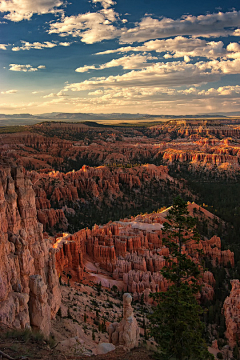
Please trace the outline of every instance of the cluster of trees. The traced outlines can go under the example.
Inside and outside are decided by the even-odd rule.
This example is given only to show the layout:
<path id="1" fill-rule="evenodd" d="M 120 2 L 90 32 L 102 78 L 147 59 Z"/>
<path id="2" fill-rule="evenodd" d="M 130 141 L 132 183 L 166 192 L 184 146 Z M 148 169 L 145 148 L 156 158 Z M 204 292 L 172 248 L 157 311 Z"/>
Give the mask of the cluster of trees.
<path id="1" fill-rule="evenodd" d="M 200 178 L 199 173 L 190 172 L 187 167 L 181 166 L 181 169 L 172 168 L 171 173 L 174 177 L 179 177 L 187 179 L 187 185 L 192 192 L 198 196 L 197 200 L 198 204 L 208 204 L 203 206 L 218 217 L 224 221 L 216 222 L 215 234 L 221 238 L 222 246 L 223 249 L 229 249 L 234 252 L 235 262 L 235 278 L 240 278 L 240 245 L 239 241 L 240 235 L 240 229 L 239 225 L 240 219 L 240 206 L 239 202 L 240 190 L 240 173 L 237 172 L 233 175 L 228 177 L 225 173 L 225 180 L 221 177 L 210 178 L 203 171 Z M 209 232 L 210 227 L 202 221 L 198 226 L 204 236 L 211 236 L 213 232 Z M 220 195 L 224 193 L 224 197 Z"/>
<path id="2" fill-rule="evenodd" d="M 157 305 L 149 317 L 150 323 L 150 333 L 159 345 L 159 349 L 158 358 L 164 360 L 170 359 L 185 360 L 195 359 L 202 360 L 213 359 L 214 357 L 208 352 L 207 345 L 204 339 L 204 331 L 205 327 L 201 320 L 203 312 L 201 307 L 197 301 L 196 296 L 200 289 L 199 281 L 201 276 L 200 265 L 193 261 L 194 254 L 186 255 L 185 250 L 189 245 L 192 240 L 198 241 L 198 235 L 196 231 L 195 220 L 189 216 L 187 208 L 187 203 L 180 198 L 176 198 L 172 207 L 168 214 L 163 229 L 163 242 L 169 249 L 169 256 L 166 256 L 167 265 L 161 271 L 162 275 L 169 281 L 168 291 L 151 294 L 157 302 Z"/>
<path id="3" fill-rule="evenodd" d="M 211 261 L 200 252 L 199 255 L 202 260 L 201 264 L 194 262 L 194 254 L 186 255 L 185 251 L 192 240 L 197 242 L 199 238 L 197 231 L 197 218 L 190 217 L 187 208 L 187 204 L 180 198 L 176 198 L 174 204 L 167 217 L 167 221 L 164 225 L 163 230 L 163 242 L 169 249 L 169 256 L 165 257 L 167 264 L 161 271 L 162 275 L 169 281 L 169 286 L 167 291 L 158 293 L 152 295 L 157 302 L 157 306 L 149 316 L 150 324 L 150 333 L 155 339 L 159 346 L 159 351 L 156 357 L 162 360 L 173 359 L 179 360 L 208 359 L 213 359 L 213 357 L 208 351 L 206 341 L 209 335 L 207 330 L 214 330 L 214 338 L 217 335 L 219 349 L 228 343 L 225 338 L 225 320 L 222 309 L 225 298 L 229 295 L 230 283 L 230 279 L 235 278 L 239 276 L 238 265 L 233 269 L 230 264 L 226 269 L 218 265 L 213 266 Z M 214 299 L 210 301 L 201 302 L 201 307 L 196 298 L 201 289 L 200 281 L 202 270 L 207 269 L 212 272 L 216 281 Z M 239 343 L 233 349 L 233 359 L 240 359 Z M 223 355 L 220 351 L 216 357 L 223 360 Z"/>
<path id="4" fill-rule="evenodd" d="M 90 193 L 89 197 L 85 192 L 80 195 L 87 200 L 85 204 L 70 204 L 67 206 L 74 208 L 76 213 L 74 216 L 66 214 L 69 224 L 69 231 L 72 232 L 78 231 L 82 227 L 87 227 L 91 228 L 94 224 L 103 224 L 112 221 L 116 221 L 122 218 L 139 215 L 139 213 L 152 212 L 164 206 L 170 206 L 174 198 L 179 192 L 179 188 L 174 184 L 170 184 L 167 182 L 161 180 L 153 179 L 152 181 L 146 182 L 139 188 L 134 188 L 130 189 L 128 185 L 123 183 L 118 185 L 123 194 L 123 197 L 113 198 L 111 200 L 108 193 L 103 194 L 102 200 L 93 199 Z"/>

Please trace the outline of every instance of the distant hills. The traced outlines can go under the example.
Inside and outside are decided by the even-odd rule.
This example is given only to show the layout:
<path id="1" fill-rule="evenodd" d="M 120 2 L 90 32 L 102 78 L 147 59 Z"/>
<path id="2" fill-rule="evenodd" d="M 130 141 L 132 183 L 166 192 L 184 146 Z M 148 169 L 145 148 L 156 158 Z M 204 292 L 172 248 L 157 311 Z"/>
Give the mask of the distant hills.
<path id="1" fill-rule="evenodd" d="M 45 121 L 67 121 L 71 122 L 80 121 L 87 121 L 94 120 L 92 121 L 114 120 L 118 121 L 127 120 L 151 121 L 158 120 L 176 119 L 183 118 L 187 119 L 202 118 L 236 117 L 240 116 L 240 112 L 222 112 L 211 114 L 184 115 L 179 116 L 173 115 L 154 115 L 144 114 L 116 113 L 106 114 L 98 113 L 100 114 L 88 113 L 69 113 L 54 112 L 50 113 L 45 113 L 36 115 L 28 114 L 13 114 L 9 115 L 5 114 L 0 114 L 0 126 L 19 125 L 33 125 L 40 122 Z"/>

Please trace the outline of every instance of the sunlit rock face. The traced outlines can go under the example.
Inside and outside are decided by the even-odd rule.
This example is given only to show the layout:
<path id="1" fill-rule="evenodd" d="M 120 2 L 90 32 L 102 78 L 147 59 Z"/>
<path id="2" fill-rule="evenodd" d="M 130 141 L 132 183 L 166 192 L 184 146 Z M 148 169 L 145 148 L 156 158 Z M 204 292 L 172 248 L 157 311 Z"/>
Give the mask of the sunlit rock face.
<path id="1" fill-rule="evenodd" d="M 239 342 L 240 338 L 240 284 L 239 280 L 231 280 L 232 289 L 230 295 L 225 299 L 224 306 L 223 306 L 226 324 L 227 329 L 225 334 L 228 340 L 230 346 L 233 347 Z"/>
<path id="2" fill-rule="evenodd" d="M 195 139 L 200 139 L 206 137 L 216 137 L 216 139 L 213 139 L 214 142 L 210 139 L 205 140 L 204 143 L 210 144 L 214 144 L 218 143 L 218 139 L 224 137 L 229 137 L 240 138 L 240 129 L 237 120 L 235 125 L 231 118 L 230 122 L 226 119 L 222 120 L 210 121 L 200 119 L 195 121 L 187 120 L 177 120 L 166 123 L 156 125 L 149 128 L 149 132 L 153 135 L 160 135 L 165 134 L 165 138 L 167 134 L 171 135 L 174 131 L 175 138 L 179 137 L 183 138 L 188 137 Z"/>
<path id="3" fill-rule="evenodd" d="M 22 168 L 2 166 L 0 170 L 0 285 L 0 322 L 16 328 L 25 328 L 33 325 L 35 329 L 40 329 L 48 336 L 50 319 L 54 317 L 59 307 L 61 300 L 57 273 L 55 267 L 55 251 L 49 242 L 43 239 L 43 229 L 42 224 L 38 223 L 35 201 L 35 195 L 30 180 L 25 177 Z M 37 318 L 40 314 L 45 312 L 50 315 L 42 320 L 33 320 L 33 317 Z M 38 276 L 38 286 L 30 286 L 31 280 L 33 276 Z M 33 297 L 36 305 L 31 306 Z M 32 312 L 34 308 L 34 316 Z"/>
<path id="4" fill-rule="evenodd" d="M 164 151 L 163 159 L 171 164 L 175 162 L 192 162 L 193 164 L 200 165 L 204 165 L 208 164 L 217 165 L 217 166 L 225 163 L 228 163 L 237 168 L 239 168 L 239 164 L 238 157 L 232 155 L 217 153 L 212 154 L 212 153 L 203 152 L 197 151 L 199 152 L 191 151 L 183 151 L 180 149 L 178 150 L 174 149 L 170 149 L 165 152 Z M 224 152 L 223 150 L 222 148 L 222 152 Z"/>
<path id="5" fill-rule="evenodd" d="M 36 124 L 33 128 L 37 133 L 25 132 L 13 134 L 0 134 L 0 156 L 10 159 L 27 168 L 41 172 L 46 170 L 59 169 L 64 172 L 71 170 L 70 162 L 82 164 L 74 168 L 78 169 L 84 164 L 96 166 L 111 164 L 130 164 L 150 162 L 164 158 L 165 164 L 184 163 L 190 163 L 194 167 L 207 172 L 215 170 L 217 175 L 219 171 L 228 174 L 240 169 L 240 128 L 238 119 L 200 120 L 180 120 L 164 122 L 147 128 L 122 128 L 111 130 L 107 128 L 91 128 L 84 124 L 54 123 Z M 82 139 L 78 137 L 79 133 L 83 134 Z"/>
<path id="6" fill-rule="evenodd" d="M 161 180 L 165 183 L 169 180 L 171 184 L 175 184 L 173 178 L 168 175 L 168 168 L 165 166 L 156 166 L 152 164 L 145 164 L 147 165 L 136 166 L 132 168 L 110 168 L 106 166 L 92 167 L 84 165 L 80 170 L 64 173 L 57 171 L 52 171 L 48 173 L 38 173 L 34 171 L 29 172 L 28 174 L 33 183 L 33 187 L 36 195 L 36 203 L 38 219 L 44 226 L 44 230 L 53 228 L 57 224 L 61 231 L 66 231 L 68 227 L 68 223 L 65 213 L 76 214 L 72 208 L 67 207 L 67 204 L 72 204 L 68 206 L 76 207 L 89 201 L 100 206 L 105 201 L 111 202 L 114 199 L 122 199 L 126 196 L 126 188 L 130 192 L 139 191 L 147 185 L 152 180 Z"/>
<path id="7" fill-rule="evenodd" d="M 59 275 L 64 271 L 69 273 L 74 279 L 79 280 L 83 279 L 86 274 L 84 270 L 87 258 L 99 269 L 106 271 L 117 283 L 121 284 L 121 288 L 126 292 L 132 292 L 134 300 L 143 298 L 146 302 L 152 303 L 153 299 L 149 297 L 150 292 L 165 291 L 169 285 L 164 277 L 159 272 L 166 264 L 165 256 L 169 254 L 168 248 L 163 245 L 162 240 L 162 230 L 163 224 L 166 220 L 168 209 L 162 212 L 141 215 L 120 221 L 112 222 L 102 226 L 95 225 L 92 229 L 83 229 L 73 235 L 67 234 L 63 234 L 55 239 L 56 257 L 56 264 Z M 229 250 L 221 251 L 221 241 L 219 237 L 213 236 L 210 240 L 201 240 L 198 244 L 192 240 L 184 249 L 185 254 L 191 254 L 196 262 L 200 264 L 199 252 L 196 250 L 202 250 L 203 254 L 211 259 L 213 265 L 220 264 L 226 267 L 229 263 L 234 267 L 234 254 Z M 215 280 L 211 272 L 207 271 L 203 274 L 202 285 L 202 297 L 209 300 L 213 298 L 214 294 L 213 288 Z M 210 219 L 213 215 L 209 212 L 201 208 L 194 203 L 189 203 L 188 207 L 190 214 L 195 209 L 200 209 L 204 215 Z"/>

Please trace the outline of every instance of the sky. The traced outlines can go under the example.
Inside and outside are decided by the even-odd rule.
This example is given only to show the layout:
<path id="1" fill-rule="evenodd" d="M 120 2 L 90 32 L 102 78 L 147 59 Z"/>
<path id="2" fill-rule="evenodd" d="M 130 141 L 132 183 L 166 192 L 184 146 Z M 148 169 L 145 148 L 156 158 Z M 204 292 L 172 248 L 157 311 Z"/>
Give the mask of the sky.
<path id="1" fill-rule="evenodd" d="M 180 115 L 240 111 L 240 1 L 204 0 L 200 1 L 174 0 L 0 0 L 0 114 L 28 113 L 37 114 L 56 112 L 111 113 L 136 113 L 162 115 Z"/>

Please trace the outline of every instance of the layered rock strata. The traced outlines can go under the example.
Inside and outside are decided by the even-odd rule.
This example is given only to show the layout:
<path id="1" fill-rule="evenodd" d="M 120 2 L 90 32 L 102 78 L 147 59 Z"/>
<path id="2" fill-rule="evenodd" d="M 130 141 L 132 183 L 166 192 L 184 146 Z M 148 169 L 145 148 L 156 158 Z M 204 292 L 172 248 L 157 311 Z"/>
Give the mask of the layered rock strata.
<path id="1" fill-rule="evenodd" d="M 32 326 L 36 329 L 40 329 L 47 335 L 49 334 L 50 324 L 50 319 L 53 318 L 58 310 L 61 300 L 58 277 L 55 267 L 55 251 L 52 247 L 50 242 L 43 239 L 43 225 L 37 222 L 37 214 L 35 202 L 35 195 L 30 180 L 24 176 L 23 169 L 16 167 L 11 168 L 6 166 L 0 168 L 0 284 L 0 322 L 18 329 Z"/>

